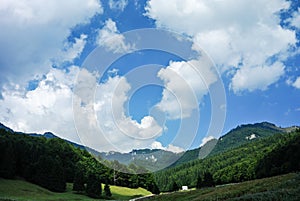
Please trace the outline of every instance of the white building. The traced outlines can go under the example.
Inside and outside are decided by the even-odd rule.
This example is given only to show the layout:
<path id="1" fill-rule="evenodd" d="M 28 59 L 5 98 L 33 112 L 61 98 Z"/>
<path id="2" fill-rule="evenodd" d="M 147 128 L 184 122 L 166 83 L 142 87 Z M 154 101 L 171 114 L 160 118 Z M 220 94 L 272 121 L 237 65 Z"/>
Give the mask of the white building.
<path id="1" fill-rule="evenodd" d="M 182 190 L 188 190 L 188 186 L 182 186 Z"/>

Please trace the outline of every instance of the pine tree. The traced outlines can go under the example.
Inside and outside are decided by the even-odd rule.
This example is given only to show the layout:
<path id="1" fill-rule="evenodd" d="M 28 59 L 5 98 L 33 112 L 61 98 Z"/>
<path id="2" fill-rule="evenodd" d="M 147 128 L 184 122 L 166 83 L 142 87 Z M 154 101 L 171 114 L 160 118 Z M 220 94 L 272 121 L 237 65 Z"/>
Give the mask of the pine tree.
<path id="1" fill-rule="evenodd" d="M 104 187 L 105 196 L 110 197 L 112 196 L 112 194 L 110 190 L 110 186 L 106 183 Z"/>
<path id="2" fill-rule="evenodd" d="M 99 178 L 97 178 L 97 177 L 94 173 L 90 173 L 88 177 L 87 183 L 86 192 L 89 197 L 96 198 L 100 198 L 101 196 L 102 191 L 101 182 Z"/>
<path id="3" fill-rule="evenodd" d="M 84 165 L 80 162 L 79 161 L 76 165 L 75 173 L 74 175 L 73 190 L 76 191 L 84 191 L 85 189 L 84 182 L 85 184 L 85 176 L 84 174 L 85 170 Z"/>
<path id="4" fill-rule="evenodd" d="M 157 185 L 155 184 L 157 183 L 154 183 L 152 189 L 151 193 L 152 191 L 152 193 L 157 195 L 160 194 L 160 191 Z"/>
<path id="5" fill-rule="evenodd" d="M 207 172 L 204 174 L 204 180 L 203 185 L 206 187 L 213 187 L 214 185 L 214 181 L 211 173 Z"/>
<path id="6" fill-rule="evenodd" d="M 203 187 L 203 181 L 201 176 L 199 175 L 197 179 L 196 188 L 199 189 Z"/>
<path id="7" fill-rule="evenodd" d="M 16 159 L 15 150 L 13 144 L 14 143 L 9 142 L 6 146 L 3 154 L 2 159 L 0 157 L 0 177 L 11 179 L 15 176 L 16 170 Z"/>
<path id="8" fill-rule="evenodd" d="M 56 192 L 64 192 L 66 188 L 66 183 L 63 166 L 62 168 L 61 163 L 61 162 L 58 158 L 54 158 L 50 156 L 46 155 L 42 155 L 44 156 L 41 156 L 38 162 L 34 168 L 37 170 L 33 176 L 33 182 L 49 190 Z"/>
<path id="9" fill-rule="evenodd" d="M 172 191 L 178 191 L 179 189 L 179 188 L 178 184 L 174 181 L 172 187 Z"/>

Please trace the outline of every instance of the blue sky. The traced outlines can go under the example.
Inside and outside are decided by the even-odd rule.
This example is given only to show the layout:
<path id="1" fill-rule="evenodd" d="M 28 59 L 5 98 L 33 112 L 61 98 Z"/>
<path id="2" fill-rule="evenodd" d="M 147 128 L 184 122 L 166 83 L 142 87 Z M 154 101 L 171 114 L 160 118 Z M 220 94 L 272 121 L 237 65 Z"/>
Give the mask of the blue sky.
<path id="1" fill-rule="evenodd" d="M 299 125 L 300 109 L 300 1 L 273 0 L 242 1 L 196 0 L 179 1 L 149 0 L 139 1 L 135 0 L 105 1 L 92 0 L 60 1 L 8 1 L 1 2 L 0 11 L 0 46 L 1 50 L 0 61 L 0 122 L 18 131 L 43 133 L 49 130 L 63 138 L 81 143 L 99 150 L 129 151 L 138 148 L 159 148 L 177 152 L 183 150 L 198 147 L 208 139 L 216 138 L 240 124 L 268 121 L 283 127 Z"/>

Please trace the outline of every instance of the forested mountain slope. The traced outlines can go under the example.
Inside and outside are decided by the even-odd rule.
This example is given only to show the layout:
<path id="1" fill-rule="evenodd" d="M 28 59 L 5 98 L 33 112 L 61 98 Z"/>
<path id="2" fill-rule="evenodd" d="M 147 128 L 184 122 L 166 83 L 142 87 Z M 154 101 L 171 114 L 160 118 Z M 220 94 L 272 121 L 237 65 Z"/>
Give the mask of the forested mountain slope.
<path id="1" fill-rule="evenodd" d="M 190 187 L 195 187 L 199 178 L 203 180 L 203 175 L 208 172 L 212 175 L 215 184 L 220 184 L 250 180 L 260 177 L 270 176 L 293 171 L 300 170 L 300 161 L 298 160 L 300 152 L 300 133 L 299 130 L 291 133 L 285 133 L 275 134 L 271 136 L 258 139 L 220 153 L 216 153 L 204 159 L 200 159 L 192 161 L 167 169 L 155 173 L 155 178 L 158 185 L 162 191 L 168 191 L 172 190 L 172 185 L 175 181 L 179 186 L 186 185 Z M 283 157 L 288 155 L 291 157 Z"/>
<path id="2" fill-rule="evenodd" d="M 185 163 L 191 161 L 198 159 L 202 159 L 208 156 L 210 156 L 227 151 L 228 150 L 238 147 L 244 144 L 250 143 L 259 139 L 271 136 L 275 134 L 282 134 L 291 132 L 296 130 L 298 127 L 294 126 L 286 128 L 282 128 L 278 127 L 274 124 L 267 122 L 263 122 L 259 123 L 242 125 L 238 126 L 219 138 L 220 139 L 214 139 L 208 142 L 201 147 L 194 149 L 186 151 L 179 160 L 176 161 L 171 167 Z"/>
<path id="3" fill-rule="evenodd" d="M 272 135 L 281 133 L 285 133 L 295 130 L 293 129 L 287 129 L 278 127 L 275 125 L 271 123 L 267 122 L 261 122 L 263 123 L 259 123 L 251 124 L 241 125 L 233 129 L 223 136 L 219 138 L 219 139 L 215 147 L 210 154 L 211 155 L 217 154 L 225 151 L 239 146 L 261 138 L 272 136 Z"/>
<path id="4" fill-rule="evenodd" d="M 28 181 L 53 191 L 58 192 L 64 192 L 66 189 L 66 183 L 69 182 L 73 183 L 73 190 L 80 192 L 86 192 L 87 196 L 98 198 L 101 196 L 101 184 L 110 184 L 128 187 L 142 187 L 147 189 L 154 193 L 159 192 L 154 182 L 152 174 L 148 173 L 142 174 L 135 174 L 146 171 L 134 165 L 126 166 L 116 162 L 106 162 L 108 166 L 101 163 L 85 150 L 75 146 L 57 137 L 51 138 L 47 138 L 43 136 L 39 137 L 33 137 L 29 135 L 12 132 L 5 129 L 0 129 L 0 177 L 10 179 L 17 178 L 23 178 Z M 108 168 L 109 167 L 115 167 L 115 170 Z"/>

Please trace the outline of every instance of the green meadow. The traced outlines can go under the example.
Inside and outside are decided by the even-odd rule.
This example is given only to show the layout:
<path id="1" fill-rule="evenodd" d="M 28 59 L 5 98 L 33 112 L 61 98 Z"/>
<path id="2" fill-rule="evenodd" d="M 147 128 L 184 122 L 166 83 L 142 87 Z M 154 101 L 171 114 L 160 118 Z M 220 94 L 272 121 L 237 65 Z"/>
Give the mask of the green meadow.
<path id="1" fill-rule="evenodd" d="M 60 193 L 55 193 L 41 187 L 25 181 L 21 180 L 12 180 L 0 179 L 0 201 L 7 201 L 63 201 L 67 200 L 78 201 L 89 201 L 100 200 L 98 199 L 94 199 L 90 198 L 85 195 L 76 193 L 72 191 L 72 184 L 68 182 L 66 192 Z M 138 188 L 134 189 L 124 187 L 114 186 L 110 187 L 112 193 L 112 197 L 108 199 L 115 200 L 128 200 L 132 198 L 139 197 L 152 194 L 150 192 L 142 188 Z M 107 200 L 104 196 L 102 200 Z M 102 185 L 102 190 L 104 187 Z"/>

